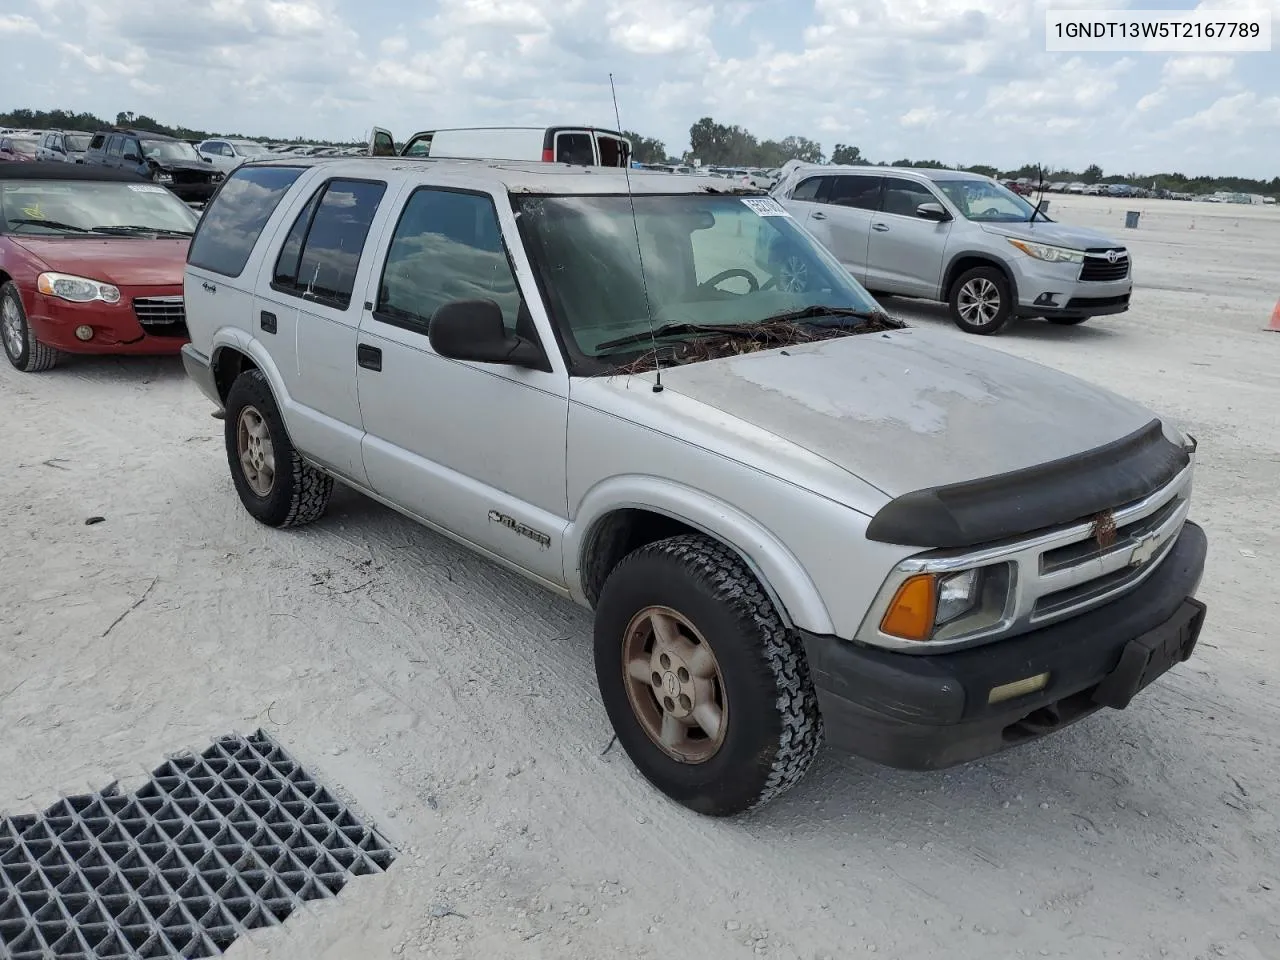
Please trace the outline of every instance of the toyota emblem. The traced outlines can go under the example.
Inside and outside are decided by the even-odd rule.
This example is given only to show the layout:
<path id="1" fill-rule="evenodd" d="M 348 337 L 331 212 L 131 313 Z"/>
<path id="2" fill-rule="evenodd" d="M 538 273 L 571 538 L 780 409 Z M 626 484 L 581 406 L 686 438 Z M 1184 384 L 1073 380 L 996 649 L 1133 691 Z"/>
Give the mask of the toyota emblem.
<path id="1" fill-rule="evenodd" d="M 1118 251 L 1113 249 L 1107 252 L 1107 258 L 1110 263 L 1116 263 L 1119 257 Z"/>

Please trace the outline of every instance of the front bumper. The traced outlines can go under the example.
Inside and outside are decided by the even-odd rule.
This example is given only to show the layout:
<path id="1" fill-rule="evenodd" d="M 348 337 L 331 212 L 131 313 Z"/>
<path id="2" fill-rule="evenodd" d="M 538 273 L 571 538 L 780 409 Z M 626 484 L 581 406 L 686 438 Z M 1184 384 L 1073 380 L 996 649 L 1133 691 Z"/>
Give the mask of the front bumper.
<path id="1" fill-rule="evenodd" d="M 211 182 L 175 182 L 164 184 L 169 190 L 186 203 L 204 203 L 211 199 L 220 184 Z"/>
<path id="2" fill-rule="evenodd" d="M 1124 708 L 1132 695 L 1192 653 L 1203 619 L 1205 606 L 1192 598 L 1199 585 L 1207 552 L 1206 536 L 1200 526 L 1187 522 L 1171 552 L 1156 571 L 1131 593 L 1086 614 L 1010 639 L 947 654 L 927 655 L 901 654 L 858 645 L 830 636 L 803 635 L 830 744 L 893 767 L 921 770 L 938 769 L 969 761 L 1048 735 L 1106 706 Z M 992 705 L 987 701 L 992 688 L 1048 672 L 1048 685 L 1039 692 Z"/>
<path id="3" fill-rule="evenodd" d="M 177 334 L 161 333 L 143 327 L 134 311 L 133 297 L 171 296 L 183 293 L 181 288 L 134 288 L 124 287 L 119 303 L 109 304 L 98 301 L 87 303 L 75 303 L 34 293 L 28 306 L 28 320 L 39 341 L 62 352 L 79 354 L 140 355 L 176 355 L 187 340 L 185 325 L 176 326 Z M 90 326 L 94 332 L 91 339 L 83 342 L 74 335 L 79 326 Z"/>
<path id="4" fill-rule="evenodd" d="M 1076 264 L 1050 264 L 1023 256 L 1015 262 L 1015 281 L 1017 288 L 1017 316 L 1098 316 L 1122 313 L 1128 310 L 1133 287 L 1132 272 L 1121 280 L 1101 281 L 1083 281 L 1078 278 L 1080 266 Z"/>

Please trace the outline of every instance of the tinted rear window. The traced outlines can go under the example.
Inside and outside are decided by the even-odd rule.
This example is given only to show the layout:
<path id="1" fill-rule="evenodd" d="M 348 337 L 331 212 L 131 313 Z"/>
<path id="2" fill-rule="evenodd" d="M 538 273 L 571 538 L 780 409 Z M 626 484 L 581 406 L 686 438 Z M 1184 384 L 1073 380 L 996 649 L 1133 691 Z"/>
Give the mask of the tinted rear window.
<path id="1" fill-rule="evenodd" d="M 229 177 L 205 212 L 189 248 L 188 264 L 230 277 L 238 277 L 242 272 L 268 220 L 288 190 L 303 172 L 303 168 L 289 167 L 241 168 Z"/>

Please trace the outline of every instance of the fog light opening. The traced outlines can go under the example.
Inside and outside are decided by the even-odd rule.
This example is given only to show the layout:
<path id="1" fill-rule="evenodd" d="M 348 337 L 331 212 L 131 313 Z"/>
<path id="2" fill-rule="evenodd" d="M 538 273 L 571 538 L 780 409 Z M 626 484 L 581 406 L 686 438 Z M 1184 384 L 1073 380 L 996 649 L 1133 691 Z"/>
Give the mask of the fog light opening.
<path id="1" fill-rule="evenodd" d="M 76 327 L 74 332 L 77 339 L 84 341 L 88 341 L 92 339 L 94 335 L 93 327 L 86 325 L 81 325 Z"/>
<path id="2" fill-rule="evenodd" d="M 1045 689 L 1048 684 L 1050 674 L 1046 672 L 1037 675 L 995 687 L 990 690 L 988 700 L 989 704 L 1001 703 Z"/>

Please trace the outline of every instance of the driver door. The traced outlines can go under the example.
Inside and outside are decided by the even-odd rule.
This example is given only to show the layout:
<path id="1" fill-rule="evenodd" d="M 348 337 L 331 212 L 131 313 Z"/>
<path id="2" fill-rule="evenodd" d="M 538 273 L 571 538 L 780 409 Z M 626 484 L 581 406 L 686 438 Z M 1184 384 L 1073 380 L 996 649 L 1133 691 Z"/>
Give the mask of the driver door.
<path id="1" fill-rule="evenodd" d="M 952 221 L 940 222 L 919 217 L 915 209 L 923 203 L 941 203 L 940 199 L 924 184 L 906 178 L 887 176 L 883 182 L 880 209 L 872 219 L 867 256 L 866 284 L 875 289 L 887 293 L 930 298 L 937 296 L 940 288 L 945 247 L 952 227 Z"/>
<path id="2" fill-rule="evenodd" d="M 394 139 L 389 130 L 375 126 L 372 130 L 369 141 L 368 152 L 370 156 L 397 156 Z"/>

